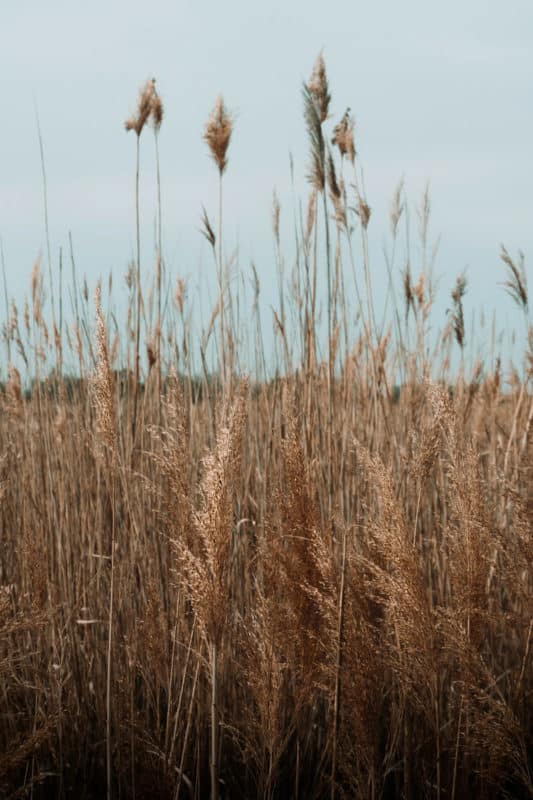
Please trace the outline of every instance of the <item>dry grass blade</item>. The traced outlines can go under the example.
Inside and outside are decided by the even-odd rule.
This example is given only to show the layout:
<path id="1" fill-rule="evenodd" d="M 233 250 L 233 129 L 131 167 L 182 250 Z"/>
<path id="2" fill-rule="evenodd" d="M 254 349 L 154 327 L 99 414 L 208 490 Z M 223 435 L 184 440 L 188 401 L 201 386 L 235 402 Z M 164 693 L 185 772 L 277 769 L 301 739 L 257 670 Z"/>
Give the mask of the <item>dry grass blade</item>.
<path id="1" fill-rule="evenodd" d="M 456 278 L 456 284 L 451 293 L 453 305 L 451 312 L 451 321 L 456 340 L 460 347 L 464 350 L 465 338 L 465 327 L 464 320 L 463 299 L 466 293 L 467 283 L 466 276 L 462 273 Z"/>
<path id="2" fill-rule="evenodd" d="M 513 260 L 502 243 L 501 248 L 500 258 L 507 267 L 509 272 L 508 280 L 502 284 L 507 292 L 526 314 L 528 310 L 528 301 L 527 278 L 525 270 L 525 259 L 524 255 L 520 250 L 518 265 Z"/>
<path id="3" fill-rule="evenodd" d="M 207 240 L 213 249 L 214 252 L 216 243 L 216 236 L 214 232 L 213 228 L 210 222 L 205 208 L 202 208 L 202 226 L 200 230 L 202 234 Z"/>

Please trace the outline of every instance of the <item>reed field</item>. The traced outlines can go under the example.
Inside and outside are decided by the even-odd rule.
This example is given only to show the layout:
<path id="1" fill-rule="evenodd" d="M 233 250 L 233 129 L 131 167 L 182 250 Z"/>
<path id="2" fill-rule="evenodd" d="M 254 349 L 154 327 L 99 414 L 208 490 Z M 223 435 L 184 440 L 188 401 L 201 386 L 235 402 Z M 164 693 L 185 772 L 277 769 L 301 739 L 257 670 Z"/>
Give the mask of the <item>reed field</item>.
<path id="1" fill-rule="evenodd" d="M 157 144 L 165 113 L 153 80 L 143 86 L 124 135 L 132 150 L 132 186 L 136 186 L 136 255 L 126 280 L 128 315 L 122 323 L 112 312 L 111 286 L 89 286 L 66 256 L 60 272 L 43 258 L 32 270 L 28 303 L 15 306 L 5 285 L 2 336 L 4 382 L 0 395 L 0 796 L 8 798 L 297 798 L 406 798 L 533 798 L 533 443 L 533 339 L 523 256 L 502 248 L 500 281 L 515 301 L 516 323 L 526 347 L 517 362 L 496 348 L 485 362 L 470 360 L 466 278 L 447 275 L 450 311 L 441 319 L 436 312 L 427 194 L 418 218 L 419 260 L 407 261 L 399 242 L 407 210 L 401 185 L 391 201 L 389 283 L 376 292 L 367 235 L 373 222 L 356 149 L 359 132 L 350 113 L 332 120 L 325 64 L 319 55 L 301 96 L 310 149 L 294 157 L 307 164 L 308 180 L 300 207 L 274 198 L 272 212 L 273 268 L 280 296 L 269 318 L 261 311 L 259 279 L 253 267 L 246 267 L 247 299 L 224 246 L 224 189 L 231 181 L 232 131 L 238 122 L 220 97 L 207 120 L 203 138 L 221 189 L 201 223 L 211 261 L 212 316 L 200 323 L 184 282 L 167 266 L 161 244 L 161 203 L 156 210 L 156 258 L 141 260 L 140 181 L 144 148 Z M 279 231 L 283 213 L 294 230 L 290 249 Z"/>

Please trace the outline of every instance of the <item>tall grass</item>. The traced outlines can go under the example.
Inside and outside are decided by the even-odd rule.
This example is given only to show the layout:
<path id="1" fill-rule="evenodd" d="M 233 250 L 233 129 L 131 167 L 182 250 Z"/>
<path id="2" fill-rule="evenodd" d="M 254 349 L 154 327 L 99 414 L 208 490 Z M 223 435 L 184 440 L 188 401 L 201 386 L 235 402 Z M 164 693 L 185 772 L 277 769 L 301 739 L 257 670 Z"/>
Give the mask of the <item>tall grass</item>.
<path id="1" fill-rule="evenodd" d="M 49 334 L 40 264 L 32 274 L 31 306 L 9 304 L 3 334 L 12 363 L 0 397 L 0 793 L 7 797 L 312 798 L 533 797 L 533 615 L 531 479 L 533 333 L 520 370 L 506 382 L 501 360 L 467 369 L 466 281 L 457 277 L 442 335 L 430 337 L 429 322 L 434 318 L 431 257 L 425 256 L 417 279 L 409 260 L 398 269 L 397 235 L 407 205 L 400 186 L 390 211 L 393 242 L 384 324 L 377 324 L 366 234 L 371 212 L 363 191 L 350 111 L 336 124 L 328 119 L 329 89 L 321 56 L 303 93 L 311 154 L 309 211 L 293 217 L 296 254 L 292 275 L 279 232 L 282 204 L 275 198 L 273 222 L 281 304 L 274 314 L 274 371 L 268 375 L 257 273 L 249 328 L 227 279 L 220 198 L 217 236 L 204 210 L 203 229 L 215 256 L 218 303 L 200 336 L 181 281 L 170 304 L 169 270 L 162 272 L 160 226 L 154 284 L 157 294 L 157 346 L 144 314 L 137 219 L 137 260 L 129 284 L 134 303 L 123 335 L 99 286 L 93 308 L 86 283 L 79 290 L 73 261 L 72 323 Z M 233 121 L 220 99 L 204 131 L 222 181 Z M 529 325 L 527 283 L 522 255 L 517 261 L 504 249 L 505 285 Z M 139 136 L 151 113 L 159 135 L 158 97 L 150 81 L 128 126 Z M 425 253 L 429 204 L 426 199 L 421 228 Z M 325 346 L 320 311 L 324 301 L 328 318 Z M 248 363 L 254 376 L 238 373 L 238 363 Z M 73 373 L 49 365 L 77 364 Z"/>

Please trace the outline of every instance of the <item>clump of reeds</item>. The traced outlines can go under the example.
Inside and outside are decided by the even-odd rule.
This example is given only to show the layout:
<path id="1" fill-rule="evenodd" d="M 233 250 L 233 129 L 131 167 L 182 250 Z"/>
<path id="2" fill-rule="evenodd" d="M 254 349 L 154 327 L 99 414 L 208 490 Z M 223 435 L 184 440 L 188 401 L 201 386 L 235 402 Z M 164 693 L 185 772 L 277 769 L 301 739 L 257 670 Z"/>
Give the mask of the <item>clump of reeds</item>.
<path id="1" fill-rule="evenodd" d="M 211 686 L 211 730 L 210 755 L 211 799 L 216 800 L 219 795 L 219 728 L 220 724 L 219 701 L 219 668 L 220 652 L 231 611 L 229 581 L 231 566 L 231 539 L 234 522 L 233 512 L 235 484 L 239 469 L 245 420 L 245 384 L 229 413 L 228 423 L 219 427 L 215 449 L 203 458 L 203 475 L 199 490 L 200 505 L 193 517 L 194 539 L 189 536 L 173 541 L 178 568 L 195 613 L 195 620 L 208 651 L 209 675 Z"/>
<path id="2" fill-rule="evenodd" d="M 525 262 L 503 250 L 506 286 L 529 328 L 521 367 L 508 365 L 495 333 L 490 359 L 469 364 L 464 278 L 458 277 L 446 334 L 435 342 L 428 335 L 433 289 L 428 237 L 429 197 L 424 194 L 420 225 L 421 248 L 412 246 L 402 185 L 393 194 L 387 259 L 390 281 L 381 325 L 375 325 L 367 233 L 370 217 L 349 113 L 330 129 L 330 91 L 321 54 L 303 91 L 310 150 L 310 193 L 301 215 L 294 215 L 295 260 L 285 251 L 286 199 L 275 194 L 271 219 L 279 281 L 279 306 L 272 314 L 284 347 L 269 349 L 260 314 L 260 277 L 253 266 L 251 329 L 245 315 L 247 272 L 230 285 L 222 250 L 222 194 L 217 231 L 204 210 L 203 231 L 217 262 L 218 298 L 205 330 L 199 330 L 184 278 L 175 279 L 144 342 L 150 370 L 145 384 L 129 370 L 143 319 L 138 236 L 136 261 L 128 269 L 128 323 L 124 334 L 96 288 L 94 327 L 88 282 L 77 278 L 73 251 L 72 325 L 66 311 L 54 318 L 37 261 L 26 301 L 20 311 L 6 298 L 5 350 L 9 367 L 0 395 L 0 795 L 61 798 L 81 788 L 90 796 L 213 798 L 351 797 L 524 798 L 533 796 L 533 616 L 532 379 L 533 350 Z M 220 98 L 204 132 L 220 183 L 226 173 L 233 118 Z M 163 118 L 162 101 L 149 80 L 126 127 L 140 137 L 151 121 L 157 142 Z M 454 335 L 461 348 L 461 368 L 453 370 L 445 346 Z M 217 361 L 206 348 L 218 317 L 222 323 Z M 157 287 L 161 288 L 161 228 L 159 212 Z M 240 385 L 243 364 L 256 367 L 254 377 Z M 362 272 L 367 286 L 366 304 L 358 292 Z M 354 231 L 360 236 L 361 253 L 353 252 Z M 405 218 L 406 259 L 398 264 L 403 242 Z"/>

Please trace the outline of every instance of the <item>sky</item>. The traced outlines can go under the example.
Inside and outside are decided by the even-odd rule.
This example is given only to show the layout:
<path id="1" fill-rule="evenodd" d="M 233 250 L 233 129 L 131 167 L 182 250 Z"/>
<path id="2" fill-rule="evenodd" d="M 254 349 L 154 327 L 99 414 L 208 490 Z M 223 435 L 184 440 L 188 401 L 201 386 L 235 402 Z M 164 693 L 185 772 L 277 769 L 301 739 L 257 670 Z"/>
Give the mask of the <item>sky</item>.
<path id="1" fill-rule="evenodd" d="M 236 115 L 225 182 L 225 252 L 238 248 L 240 268 L 246 272 L 252 259 L 259 273 L 266 308 L 275 304 L 277 295 L 270 216 L 273 189 L 280 198 L 282 239 L 290 262 L 293 207 L 289 154 L 294 158 L 296 202 L 306 203 L 308 150 L 300 90 L 321 50 L 325 59 L 331 91 L 331 127 L 349 105 L 356 120 L 356 143 L 372 217 L 369 228 L 371 263 L 378 308 L 384 292 L 383 250 L 390 247 L 389 208 L 396 185 L 402 177 L 414 220 L 426 183 L 430 185 L 432 208 L 430 237 L 439 238 L 437 315 L 443 320 L 456 274 L 465 269 L 468 277 L 467 313 L 496 313 L 502 331 L 516 327 L 517 310 L 498 284 L 505 276 L 498 252 L 502 241 L 513 255 L 521 248 L 529 266 L 533 249 L 532 147 L 533 137 L 533 4 L 528 0 L 468 0 L 387 2 L 276 0 L 260 4 L 250 0 L 126 2 L 3 1 L 0 5 L 0 87 L 3 103 L 0 131 L 0 230 L 9 294 L 19 300 L 28 292 L 32 264 L 45 247 L 42 180 L 36 116 L 42 131 L 48 187 L 48 207 L 53 269 L 72 234 L 77 265 L 91 286 L 111 269 L 119 287 L 135 248 L 134 176 L 135 135 L 124 131 L 124 120 L 135 108 L 139 85 L 154 76 L 166 110 L 160 136 L 164 257 L 171 276 L 187 280 L 191 297 L 216 292 L 211 256 L 199 230 L 202 205 L 215 220 L 217 207 L 217 173 L 202 139 L 203 126 L 219 92 Z M 153 135 L 147 130 L 141 140 L 142 263 L 149 267 L 153 260 L 155 195 Z"/>

